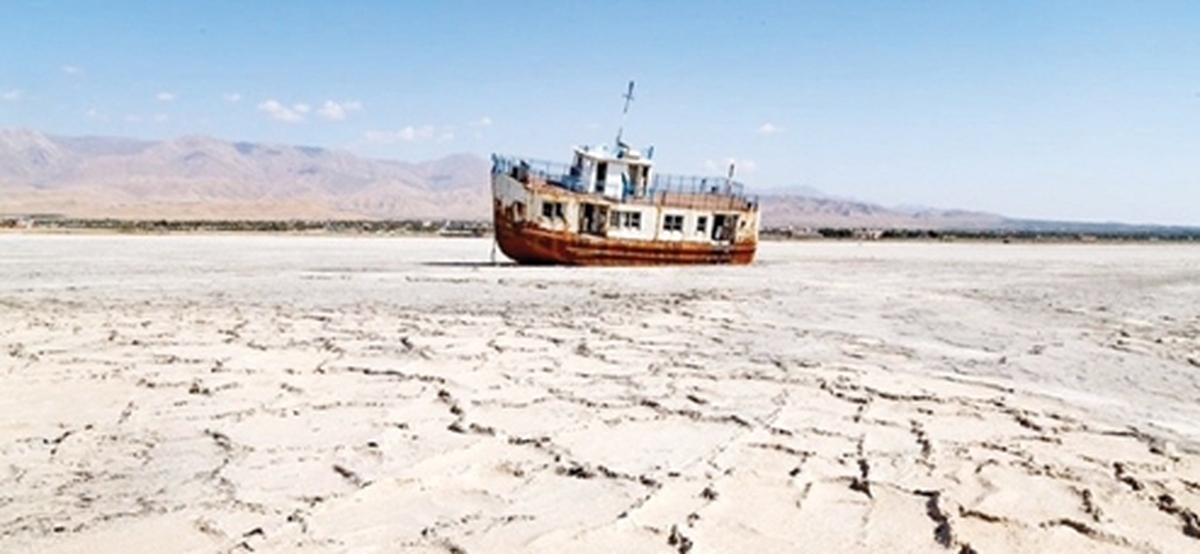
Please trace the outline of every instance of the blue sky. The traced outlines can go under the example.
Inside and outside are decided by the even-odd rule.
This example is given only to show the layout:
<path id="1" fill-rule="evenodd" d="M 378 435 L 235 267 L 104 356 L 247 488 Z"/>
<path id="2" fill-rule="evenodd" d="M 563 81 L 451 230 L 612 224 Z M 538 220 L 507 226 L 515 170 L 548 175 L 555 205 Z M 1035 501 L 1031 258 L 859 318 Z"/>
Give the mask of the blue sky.
<path id="1" fill-rule="evenodd" d="M 571 145 L 610 142 L 621 122 L 621 95 L 628 80 L 637 80 L 636 98 L 625 126 L 627 141 L 654 146 L 660 170 L 678 173 L 722 172 L 728 159 L 737 159 L 740 179 L 759 192 L 809 186 L 833 195 L 881 203 L 984 210 L 1017 217 L 1200 225 L 1200 2 L 1014 1 L 1007 2 L 793 1 L 774 2 L 636 1 L 577 2 L 397 1 L 7 1 L 0 3 L 0 128 L 25 127 L 61 135 L 112 135 L 156 139 L 190 134 L 340 148 L 371 157 L 420 161 L 462 151 L 483 155 L 496 151 L 565 160 Z"/>

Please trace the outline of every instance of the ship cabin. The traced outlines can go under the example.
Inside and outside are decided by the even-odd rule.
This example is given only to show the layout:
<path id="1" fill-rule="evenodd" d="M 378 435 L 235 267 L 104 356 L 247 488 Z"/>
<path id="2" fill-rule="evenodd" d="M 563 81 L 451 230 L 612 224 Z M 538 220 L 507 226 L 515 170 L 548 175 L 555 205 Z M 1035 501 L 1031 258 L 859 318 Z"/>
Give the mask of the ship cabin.
<path id="1" fill-rule="evenodd" d="M 652 180 L 653 162 L 649 157 L 619 141 L 616 153 L 603 146 L 594 148 L 586 147 L 576 147 L 566 180 L 568 187 L 584 193 L 601 195 L 617 202 L 646 197 Z"/>

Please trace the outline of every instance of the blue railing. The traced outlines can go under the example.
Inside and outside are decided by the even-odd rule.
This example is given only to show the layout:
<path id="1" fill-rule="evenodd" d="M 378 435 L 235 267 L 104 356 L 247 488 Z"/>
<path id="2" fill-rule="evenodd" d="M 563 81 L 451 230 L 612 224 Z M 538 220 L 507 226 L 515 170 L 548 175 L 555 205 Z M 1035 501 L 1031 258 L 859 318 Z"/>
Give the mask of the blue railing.
<path id="1" fill-rule="evenodd" d="M 744 187 L 742 183 L 723 177 L 688 176 L 664 174 L 653 174 L 648 192 L 652 194 L 659 192 L 671 192 L 685 194 L 710 194 L 739 197 L 743 195 Z"/>
<path id="2" fill-rule="evenodd" d="M 504 173 L 520 180 L 526 180 L 526 176 L 578 192 L 584 192 L 584 188 L 579 176 L 572 174 L 570 166 L 562 163 L 492 155 L 493 164 L 492 173 Z"/>

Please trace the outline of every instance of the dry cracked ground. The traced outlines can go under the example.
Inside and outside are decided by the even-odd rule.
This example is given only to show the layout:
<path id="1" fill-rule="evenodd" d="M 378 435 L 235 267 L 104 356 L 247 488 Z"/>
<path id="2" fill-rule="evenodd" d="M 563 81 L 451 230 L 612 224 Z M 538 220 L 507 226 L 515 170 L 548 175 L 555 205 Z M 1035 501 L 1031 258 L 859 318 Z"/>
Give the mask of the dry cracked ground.
<path id="1" fill-rule="evenodd" d="M 375 552 L 738 552 L 1200 552 L 1200 248 L 1102 245 L 766 244 L 756 265 L 741 268 L 568 269 L 489 266 L 487 241 L 278 237 L 71 237 L 0 235 L 0 492 L 0 550 L 8 552 Z"/>

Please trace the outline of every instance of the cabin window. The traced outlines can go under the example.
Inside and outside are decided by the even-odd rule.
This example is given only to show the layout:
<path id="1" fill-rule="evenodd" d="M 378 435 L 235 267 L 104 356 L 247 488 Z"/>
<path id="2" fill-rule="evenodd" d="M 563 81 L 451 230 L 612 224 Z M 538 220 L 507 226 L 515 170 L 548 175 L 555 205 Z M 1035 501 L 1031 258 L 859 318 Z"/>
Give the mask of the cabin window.
<path id="1" fill-rule="evenodd" d="M 603 162 L 597 163 L 596 178 L 596 182 L 602 186 L 607 180 L 607 163 Z"/>
<path id="2" fill-rule="evenodd" d="M 683 231 L 683 215 L 669 214 L 664 216 L 663 225 L 663 231 Z"/>
<path id="3" fill-rule="evenodd" d="M 695 233 L 699 235 L 705 235 L 707 232 L 707 228 L 708 218 L 705 216 L 698 216 L 696 222 Z"/>
<path id="4" fill-rule="evenodd" d="M 544 201 L 542 204 L 542 216 L 548 218 L 564 218 L 564 210 L 562 202 L 554 202 Z"/>
<path id="5" fill-rule="evenodd" d="M 613 211 L 611 214 L 610 226 L 622 229 L 641 229 L 641 213 L 633 211 Z"/>

